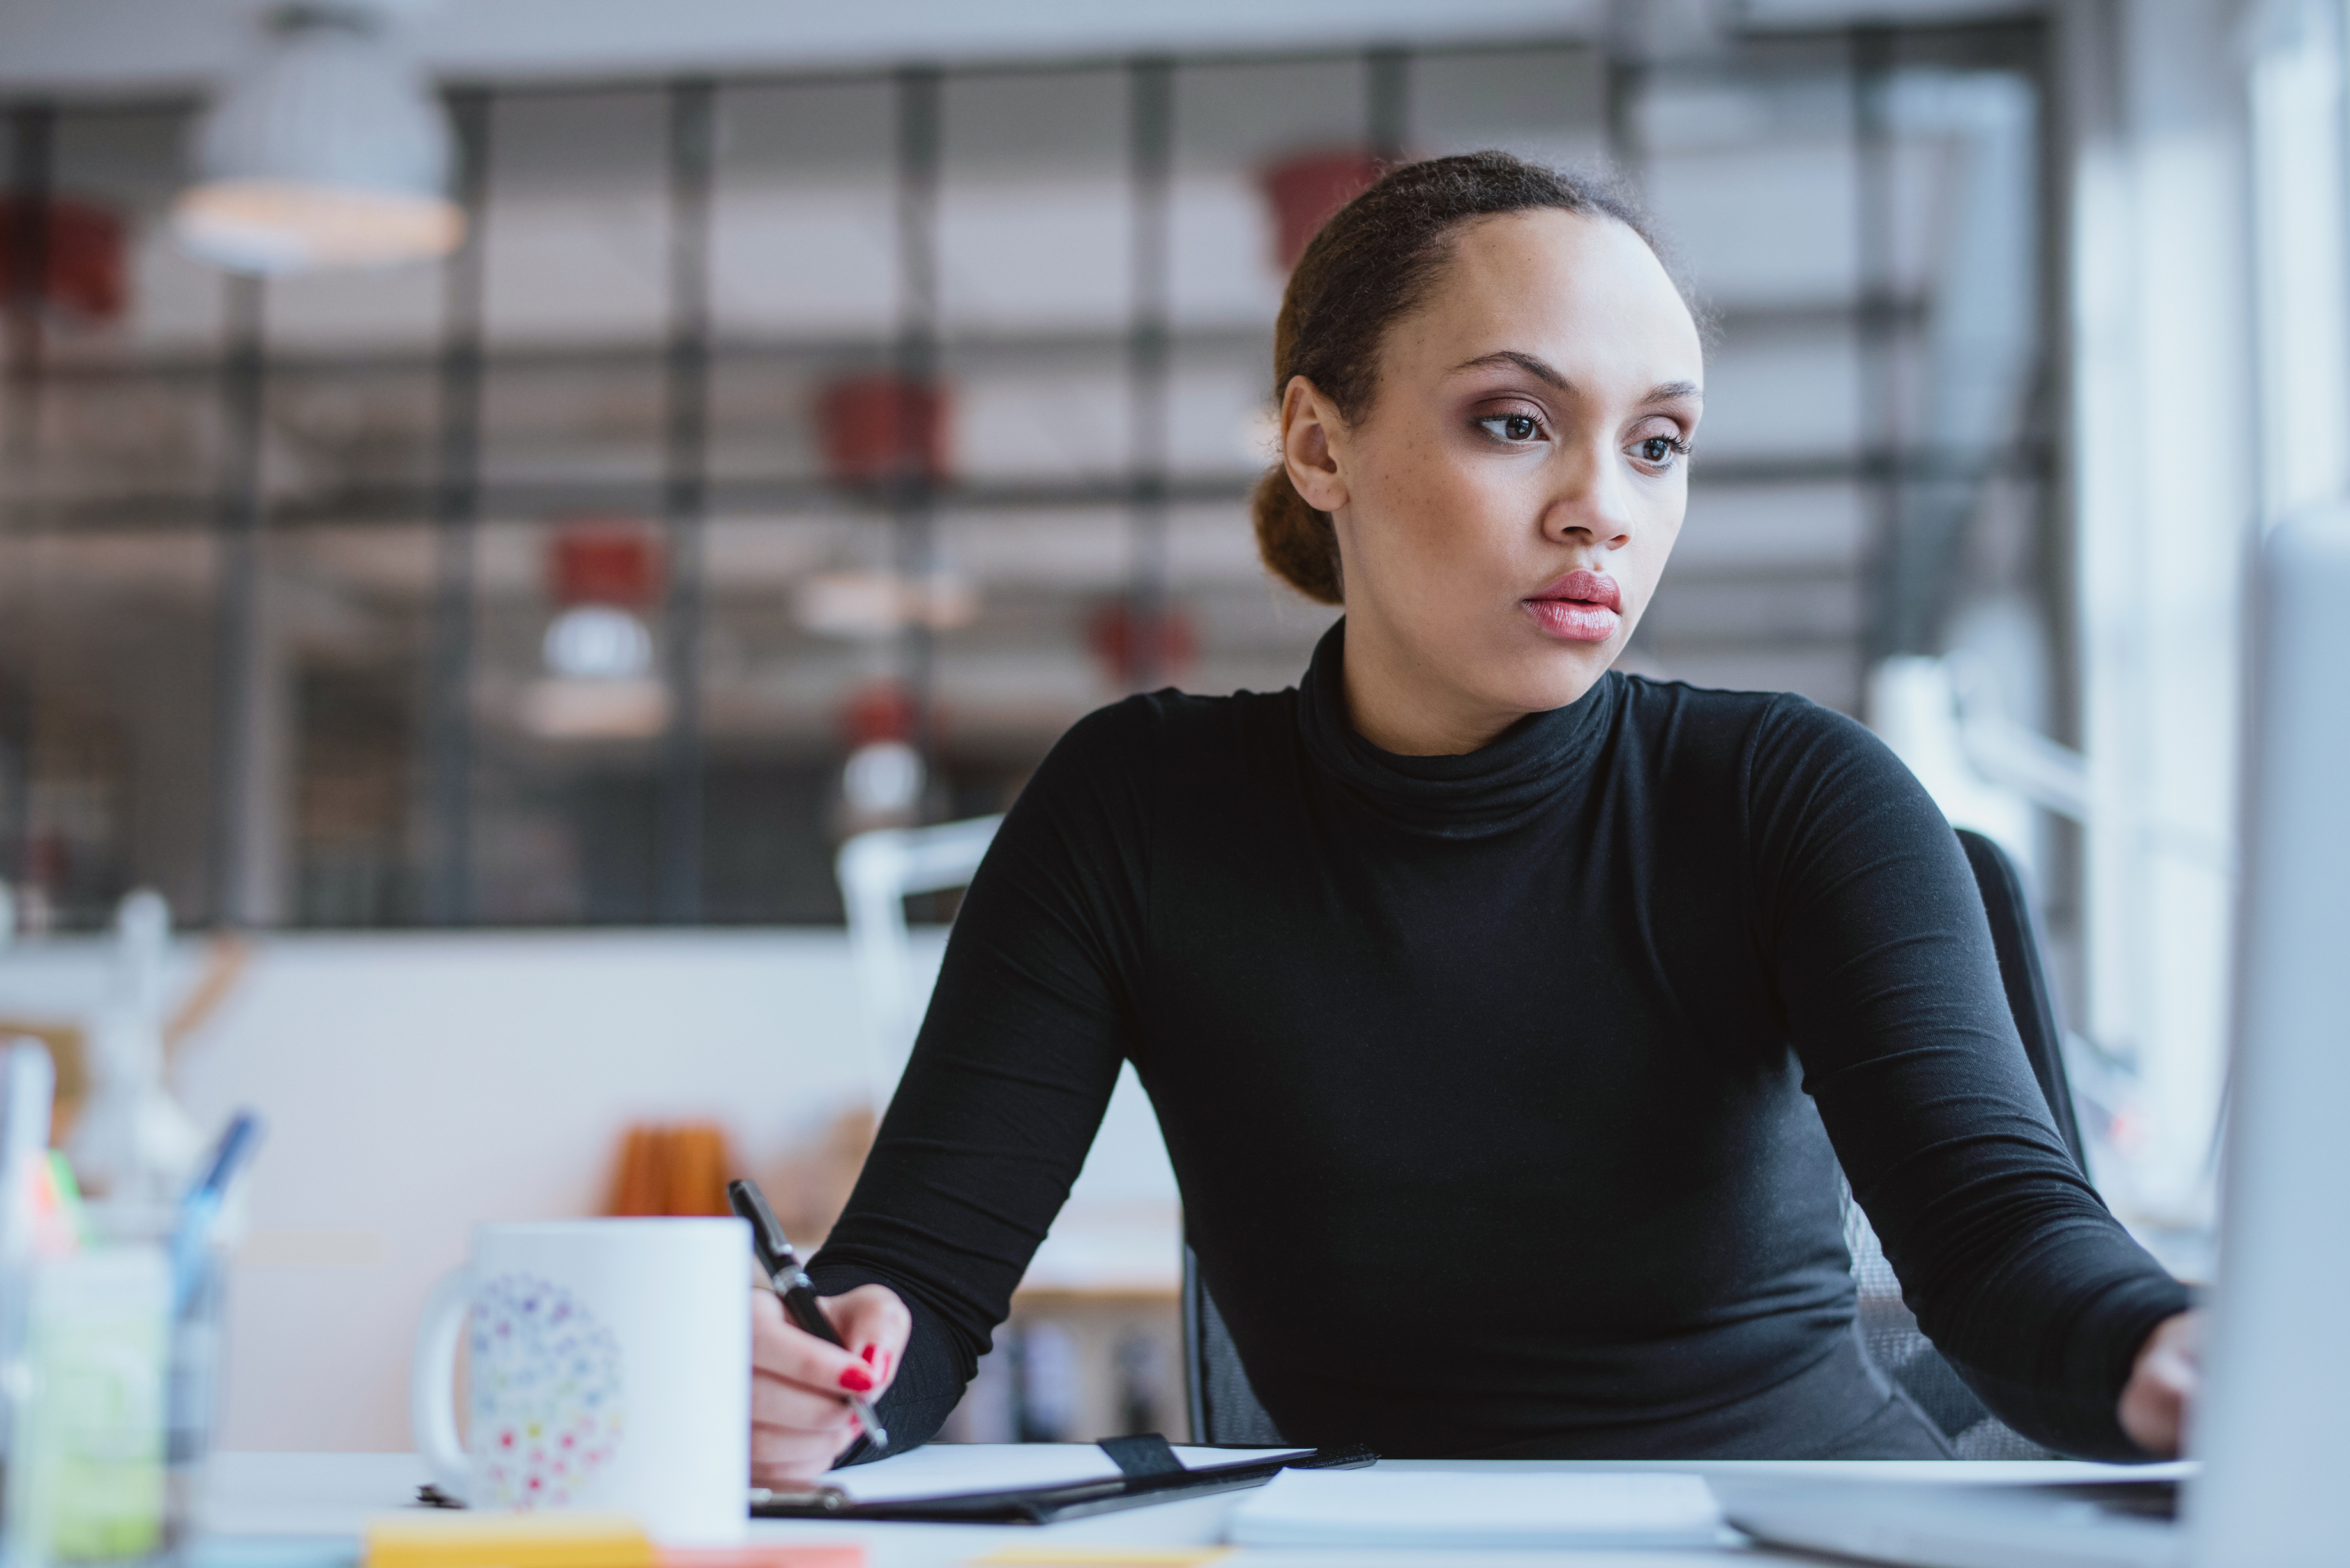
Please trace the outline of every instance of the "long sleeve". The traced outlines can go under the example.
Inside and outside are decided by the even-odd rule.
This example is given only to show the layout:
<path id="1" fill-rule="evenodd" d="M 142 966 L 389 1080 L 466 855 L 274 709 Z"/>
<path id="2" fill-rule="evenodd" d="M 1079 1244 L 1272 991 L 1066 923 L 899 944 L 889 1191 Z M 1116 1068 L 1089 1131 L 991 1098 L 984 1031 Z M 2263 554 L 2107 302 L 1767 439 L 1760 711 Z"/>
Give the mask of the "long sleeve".
<path id="1" fill-rule="evenodd" d="M 1133 702 L 1097 713 L 1066 735 L 1020 796 L 967 891 L 916 1046 L 843 1217 L 810 1269 L 827 1294 L 871 1282 L 888 1285 L 906 1302 L 916 1321 L 902 1368 L 879 1411 L 900 1448 L 928 1439 L 952 1409 L 1085 1160 L 1118 1074 L 1134 1008 L 1128 986 L 1140 940 L 1138 890 L 1145 885 L 1143 816 L 1130 794 L 1139 771 L 1104 759 L 1128 755 L 1148 710 Z"/>
<path id="2" fill-rule="evenodd" d="M 1997 1415 L 2022 1433 L 2069 1454 L 2142 1458 L 2116 1425 L 2116 1404 L 2137 1349 L 2156 1324 L 2188 1305 L 2186 1293 L 2120 1227 L 2074 1165 L 2051 1120 L 2005 1004 L 1985 918 L 1963 854 L 1939 809 L 1901 763 L 1856 724 L 1798 700 L 1778 703 L 1758 729 L 1749 787 L 1759 916 L 1787 1026 L 1835 1151 L 1925 1333 Z"/>

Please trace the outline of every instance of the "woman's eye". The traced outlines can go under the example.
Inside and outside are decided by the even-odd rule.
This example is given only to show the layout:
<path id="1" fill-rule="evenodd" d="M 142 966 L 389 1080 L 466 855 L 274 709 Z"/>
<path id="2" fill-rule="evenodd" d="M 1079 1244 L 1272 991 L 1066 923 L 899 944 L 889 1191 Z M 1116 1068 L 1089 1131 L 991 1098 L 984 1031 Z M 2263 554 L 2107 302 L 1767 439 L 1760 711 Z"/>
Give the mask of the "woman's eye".
<path id="1" fill-rule="evenodd" d="M 1532 416 L 1522 414 L 1508 414 L 1481 417 L 1475 422 L 1498 439 L 1512 442 L 1524 442 L 1534 440 L 1540 432 L 1540 422 Z"/>
<path id="2" fill-rule="evenodd" d="M 1687 445 L 1677 439 L 1666 436 L 1650 436 L 1637 443 L 1636 450 L 1643 461 L 1657 466 L 1669 466 L 1676 457 L 1686 454 Z"/>

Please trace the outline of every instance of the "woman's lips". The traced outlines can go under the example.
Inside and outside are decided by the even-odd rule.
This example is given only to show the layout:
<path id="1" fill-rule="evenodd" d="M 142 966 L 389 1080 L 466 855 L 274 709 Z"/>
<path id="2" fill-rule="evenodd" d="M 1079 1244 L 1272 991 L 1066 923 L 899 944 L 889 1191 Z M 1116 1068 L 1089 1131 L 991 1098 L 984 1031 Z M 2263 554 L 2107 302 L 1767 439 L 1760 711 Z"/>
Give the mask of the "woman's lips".
<path id="1" fill-rule="evenodd" d="M 1614 635 L 1620 625 L 1620 595 L 1615 580 L 1607 574 L 1581 568 L 1569 572 L 1521 602 L 1538 628 L 1547 634 L 1568 641 L 1603 642 Z"/>

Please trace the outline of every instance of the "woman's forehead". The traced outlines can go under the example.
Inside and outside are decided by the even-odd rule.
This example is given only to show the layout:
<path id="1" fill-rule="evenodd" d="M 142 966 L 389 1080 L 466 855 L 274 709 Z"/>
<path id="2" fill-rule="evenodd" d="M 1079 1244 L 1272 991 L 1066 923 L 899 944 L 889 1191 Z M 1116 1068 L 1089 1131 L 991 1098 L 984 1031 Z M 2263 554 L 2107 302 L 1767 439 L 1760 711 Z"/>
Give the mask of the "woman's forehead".
<path id="1" fill-rule="evenodd" d="M 1464 227 L 1407 335 L 1425 352 L 1442 354 L 1447 368 L 1492 348 L 1541 342 L 1553 350 L 1544 358 L 1604 349 L 1608 358 L 1651 358 L 1679 379 L 1695 379 L 1702 356 L 1693 317 L 1660 262 L 1638 234 L 1612 218 L 1546 209 L 1481 219 Z"/>

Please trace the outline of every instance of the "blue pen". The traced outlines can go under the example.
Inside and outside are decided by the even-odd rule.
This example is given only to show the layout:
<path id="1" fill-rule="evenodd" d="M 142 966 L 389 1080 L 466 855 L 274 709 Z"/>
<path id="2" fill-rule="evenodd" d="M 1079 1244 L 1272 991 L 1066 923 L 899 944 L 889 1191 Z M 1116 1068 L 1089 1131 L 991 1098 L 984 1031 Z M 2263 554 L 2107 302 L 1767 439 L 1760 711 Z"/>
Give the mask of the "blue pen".
<path id="1" fill-rule="evenodd" d="M 183 1197 L 172 1244 L 174 1315 L 186 1312 L 201 1278 L 203 1250 L 208 1246 L 228 1189 L 258 1143 L 262 1125 L 258 1116 L 250 1111 L 239 1111 L 220 1137 L 203 1172 Z"/>

